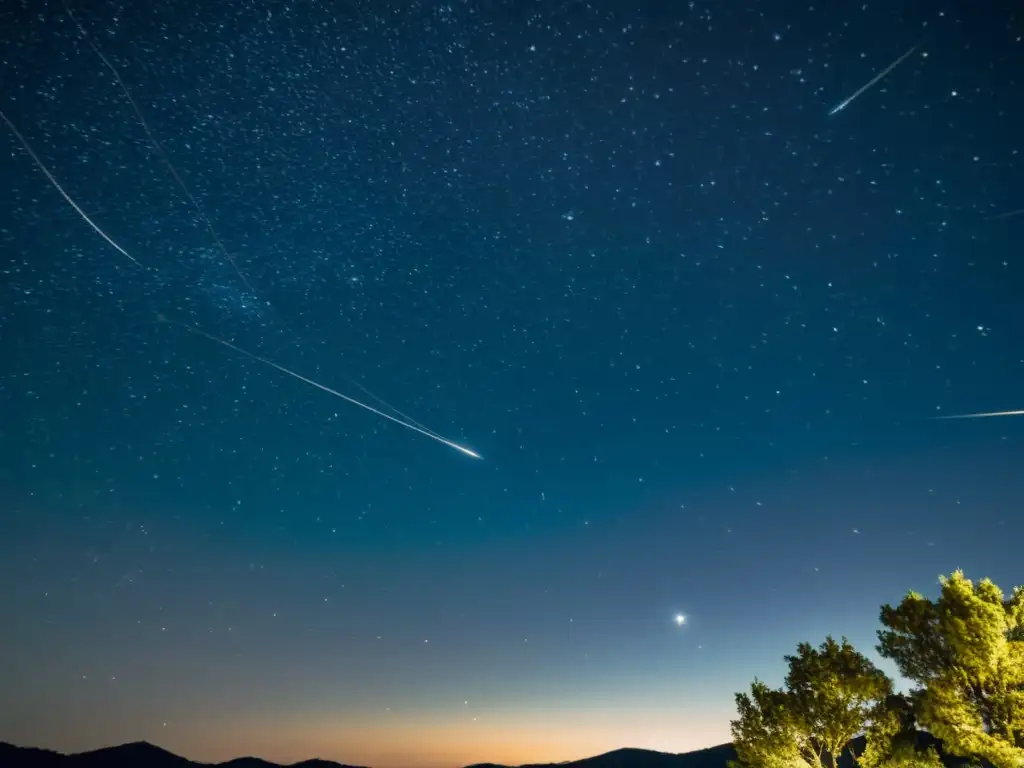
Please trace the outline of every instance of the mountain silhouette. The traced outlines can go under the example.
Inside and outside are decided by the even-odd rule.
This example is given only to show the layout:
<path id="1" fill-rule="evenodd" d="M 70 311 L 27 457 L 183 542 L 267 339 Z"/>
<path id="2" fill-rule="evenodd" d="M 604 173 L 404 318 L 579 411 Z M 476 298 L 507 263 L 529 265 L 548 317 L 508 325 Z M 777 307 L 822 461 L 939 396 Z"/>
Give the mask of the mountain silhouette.
<path id="1" fill-rule="evenodd" d="M 80 753 L 68 754 L 37 748 L 22 747 L 0 742 L 0 767 L 5 768 L 207 768 L 214 765 L 218 768 L 286 768 L 278 764 L 255 757 L 239 757 L 223 763 L 210 764 L 193 761 L 146 742 L 137 742 Z M 317 759 L 297 763 L 287 768 L 363 768 Z"/>
<path id="2" fill-rule="evenodd" d="M 0 741 L 0 768 L 211 768 L 286 768 L 281 765 L 255 757 L 239 757 L 226 762 L 211 764 L 192 761 L 146 742 L 136 742 L 82 753 L 64 754 L 49 750 L 16 746 Z M 693 752 L 674 754 L 641 749 L 625 748 L 578 760 L 558 763 L 538 763 L 519 766 L 507 766 L 490 763 L 478 763 L 465 768 L 727 768 L 727 762 L 737 757 L 732 744 L 723 744 Z M 916 739 L 919 747 L 936 746 L 947 768 L 966 768 L 971 761 L 942 754 L 940 743 L 930 735 L 919 732 Z M 360 768 L 319 759 L 312 759 L 289 765 L 287 768 Z M 838 768 L 856 768 L 848 748 L 840 758 Z M 864 737 L 859 737 L 850 744 L 859 755 L 864 747 Z"/>
<path id="3" fill-rule="evenodd" d="M 486 763 L 467 766 L 467 768 L 725 768 L 727 761 L 735 759 L 737 755 L 731 743 L 682 754 L 665 753 L 650 750 L 631 748 L 624 748 L 591 757 L 569 762 L 531 764 L 517 767 Z"/>

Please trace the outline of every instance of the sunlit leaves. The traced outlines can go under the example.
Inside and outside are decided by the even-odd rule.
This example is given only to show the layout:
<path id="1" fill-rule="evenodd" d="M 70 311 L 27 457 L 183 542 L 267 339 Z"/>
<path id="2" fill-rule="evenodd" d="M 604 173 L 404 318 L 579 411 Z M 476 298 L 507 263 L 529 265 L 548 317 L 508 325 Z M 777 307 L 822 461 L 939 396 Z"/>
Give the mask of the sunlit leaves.
<path id="1" fill-rule="evenodd" d="M 1021 768 L 1024 764 L 1024 590 L 1018 587 L 1008 599 L 998 587 L 987 579 L 974 584 L 959 571 L 942 580 L 940 598 L 932 602 L 915 593 L 909 593 L 897 607 L 883 606 L 880 619 L 885 628 L 879 632 L 879 652 L 895 661 L 903 675 L 921 686 L 914 696 L 916 714 L 920 725 L 942 740 L 946 750 L 952 754 L 985 759 L 997 768 Z"/>
<path id="2" fill-rule="evenodd" d="M 817 649 L 806 643 L 800 644 L 795 655 L 786 657 L 789 671 L 783 689 L 771 689 L 758 680 L 753 683 L 750 694 L 737 694 L 738 719 L 732 722 L 733 737 L 740 763 L 751 768 L 833 768 L 847 743 L 871 724 L 893 690 L 891 681 L 845 639 L 838 643 L 830 637 Z"/>

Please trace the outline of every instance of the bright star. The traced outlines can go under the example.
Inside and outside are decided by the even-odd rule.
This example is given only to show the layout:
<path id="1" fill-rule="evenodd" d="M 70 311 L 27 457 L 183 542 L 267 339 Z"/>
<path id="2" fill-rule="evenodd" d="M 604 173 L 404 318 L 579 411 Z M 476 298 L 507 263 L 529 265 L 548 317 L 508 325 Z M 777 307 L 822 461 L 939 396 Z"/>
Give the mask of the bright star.
<path id="1" fill-rule="evenodd" d="M 675 622 L 678 626 L 682 626 L 686 621 L 686 617 L 682 614 L 677 614 L 674 618 Z"/>

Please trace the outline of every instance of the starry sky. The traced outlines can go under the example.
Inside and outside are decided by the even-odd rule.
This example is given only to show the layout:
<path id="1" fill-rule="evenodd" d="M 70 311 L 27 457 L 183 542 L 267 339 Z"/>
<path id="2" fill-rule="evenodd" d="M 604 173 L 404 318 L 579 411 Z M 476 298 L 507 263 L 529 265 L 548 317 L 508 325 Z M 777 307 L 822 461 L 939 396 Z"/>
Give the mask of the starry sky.
<path id="1" fill-rule="evenodd" d="M 4 204 L 0 210 L 0 740 L 71 751 L 145 739 L 196 760 L 220 760 L 247 753 L 285 762 L 316 756 L 385 768 L 451 768 L 473 762 L 565 761 L 624 746 L 681 752 L 727 741 L 734 694 L 755 677 L 780 682 L 785 652 L 834 632 L 871 651 L 879 606 L 958 567 L 1007 587 L 1019 582 L 1024 417 L 933 421 L 935 415 L 1024 408 L 1024 261 L 1024 14 L 1018 2 L 653 2 L 501 0 L 205 3 L 92 0 L 10 1 L 0 8 L 0 108 L 78 207 L 138 264 L 106 242 L 60 195 L 5 124 L 0 149 Z M 481 454 L 479 461 L 190 330 L 195 328 Z M 832 116 L 831 111 L 909 50 L 904 60 Z"/>

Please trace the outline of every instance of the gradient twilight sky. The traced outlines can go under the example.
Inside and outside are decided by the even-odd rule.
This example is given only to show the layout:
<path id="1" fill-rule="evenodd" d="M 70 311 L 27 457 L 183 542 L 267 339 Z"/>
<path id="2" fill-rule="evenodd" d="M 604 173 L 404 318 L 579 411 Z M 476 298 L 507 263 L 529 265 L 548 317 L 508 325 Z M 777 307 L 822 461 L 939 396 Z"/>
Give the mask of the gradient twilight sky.
<path id="1" fill-rule="evenodd" d="M 727 741 L 734 695 L 757 675 L 775 684 L 795 643 L 843 634 L 871 653 L 879 605 L 959 567 L 1008 587 L 1021 581 L 1024 418 L 934 421 L 935 414 L 1024 408 L 1024 215 L 1000 216 L 1024 208 L 1024 11 L 1017 1 L 873 3 L 548 0 L 160 3 L 70 0 L 85 39 L 58 2 L 11 1 L 0 6 L 0 107 L 85 212 L 144 266 L 120 255 L 68 207 L 5 125 L 1 147 L 0 270 L 0 740 L 72 751 L 143 739 L 202 761 L 252 754 L 284 762 L 315 756 L 388 768 L 573 759 L 627 745 L 679 752 Z M 159 314 L 203 329 L 362 400 L 362 387 L 485 458 L 480 462 L 158 318 Z M 241 279 L 178 187 L 89 39 L 107 56 L 243 274 Z M 921 47 L 837 115 L 830 111 L 915 44 Z"/>

